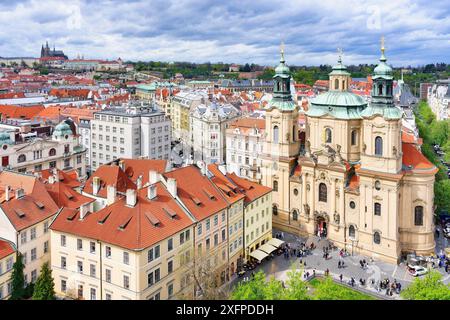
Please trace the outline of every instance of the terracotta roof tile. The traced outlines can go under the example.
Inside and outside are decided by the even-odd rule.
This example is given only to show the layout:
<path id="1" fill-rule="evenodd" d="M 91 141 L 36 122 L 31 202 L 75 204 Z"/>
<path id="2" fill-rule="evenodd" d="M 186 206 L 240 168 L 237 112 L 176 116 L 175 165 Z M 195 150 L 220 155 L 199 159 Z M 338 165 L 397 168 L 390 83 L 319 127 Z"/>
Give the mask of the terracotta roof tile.
<path id="1" fill-rule="evenodd" d="M 127 189 L 136 189 L 136 186 L 124 171 L 123 171 L 117 166 L 102 165 L 96 170 L 86 182 L 83 191 L 88 194 L 93 194 L 93 181 L 94 177 L 100 177 L 100 188 L 97 194 L 98 197 L 107 198 L 107 185 L 115 185 L 118 192 L 126 192 Z"/>
<path id="2" fill-rule="evenodd" d="M 64 209 L 58 216 L 52 224 L 51 229 L 56 231 L 63 232 L 92 239 L 97 239 L 121 247 L 133 250 L 138 250 L 147 248 L 193 225 L 192 221 L 178 204 L 170 195 L 162 183 L 160 182 L 155 184 L 157 193 L 157 197 L 153 200 L 147 199 L 147 188 L 140 189 L 137 196 L 137 204 L 133 207 L 127 206 L 125 197 L 123 197 L 111 205 L 95 213 L 88 213 L 83 220 L 79 220 L 79 214 L 78 210 L 68 209 Z M 156 226 L 150 221 L 149 217 L 160 222 Z M 167 212 L 173 212 L 177 215 L 173 218 Z M 68 221 L 68 217 L 72 216 L 76 214 L 74 219 Z M 102 224 L 98 222 L 104 220 Z"/>
<path id="3" fill-rule="evenodd" d="M 414 144 L 408 143 L 402 143 L 403 158 L 402 159 L 403 165 L 408 166 L 416 173 L 426 173 L 424 174 L 436 173 L 438 170 L 418 149 Z"/>
<path id="4" fill-rule="evenodd" d="M 7 241 L 0 239 L 0 260 L 16 252 L 15 248 L 14 248 L 13 244 Z"/>

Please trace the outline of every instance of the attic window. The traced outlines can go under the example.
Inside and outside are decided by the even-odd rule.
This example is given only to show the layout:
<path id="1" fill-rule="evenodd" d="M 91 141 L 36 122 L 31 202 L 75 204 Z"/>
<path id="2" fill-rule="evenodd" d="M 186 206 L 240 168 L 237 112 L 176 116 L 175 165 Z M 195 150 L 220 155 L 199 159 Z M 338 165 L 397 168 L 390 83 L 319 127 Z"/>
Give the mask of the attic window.
<path id="1" fill-rule="evenodd" d="M 77 212 L 76 210 L 73 214 L 67 217 L 67 220 L 71 221 L 74 220 L 75 216 L 76 218 Z"/>
<path id="2" fill-rule="evenodd" d="M 203 190 L 205 193 L 209 198 L 210 199 L 212 200 L 215 199 L 215 196 L 208 191 L 209 190 L 204 189 Z"/>
<path id="3" fill-rule="evenodd" d="M 15 209 L 15 211 L 18 217 L 21 218 L 25 217 L 25 213 L 20 209 Z"/>
<path id="4" fill-rule="evenodd" d="M 123 223 L 119 226 L 119 230 L 123 230 L 121 231 L 125 230 L 125 229 L 131 220 L 132 218 L 132 216 L 130 217 Z"/>
<path id="5" fill-rule="evenodd" d="M 73 199 L 73 195 L 67 191 L 64 191 L 64 195 L 70 200 Z"/>
<path id="6" fill-rule="evenodd" d="M 163 208 L 163 209 L 170 218 L 175 219 L 173 218 L 177 217 L 177 213 L 175 212 L 170 208 Z"/>
<path id="7" fill-rule="evenodd" d="M 195 197 L 191 197 L 192 201 L 198 206 L 200 206 L 202 203 L 199 199 Z"/>
<path id="8" fill-rule="evenodd" d="M 100 224 L 104 224 L 110 215 L 111 213 L 110 211 L 109 213 L 105 215 L 102 219 L 98 220 L 99 225 Z"/>
<path id="9" fill-rule="evenodd" d="M 156 227 L 160 225 L 160 222 L 158 218 L 157 218 L 152 214 L 148 212 L 144 214 L 146 215 L 146 216 L 152 225 Z"/>
<path id="10" fill-rule="evenodd" d="M 42 202 L 36 201 L 34 202 L 37 207 L 42 210 L 42 208 L 43 210 L 45 206 Z"/>

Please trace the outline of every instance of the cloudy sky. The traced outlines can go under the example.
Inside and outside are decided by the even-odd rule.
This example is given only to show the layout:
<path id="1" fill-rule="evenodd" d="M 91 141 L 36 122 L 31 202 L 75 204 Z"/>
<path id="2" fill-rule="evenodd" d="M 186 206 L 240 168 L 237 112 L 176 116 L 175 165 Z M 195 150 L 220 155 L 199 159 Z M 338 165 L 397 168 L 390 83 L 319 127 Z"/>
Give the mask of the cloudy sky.
<path id="1" fill-rule="evenodd" d="M 291 65 L 316 65 L 336 62 L 336 48 L 343 47 L 345 64 L 374 63 L 379 58 L 380 37 L 384 34 L 386 41 L 386 51 L 389 62 L 395 66 L 418 65 L 437 62 L 450 63 L 450 0 L 439 1 L 421 0 L 380 0 L 376 1 L 336 0 L 292 0 L 288 1 L 264 0 L 163 0 L 4 0 L 0 0 L 0 56 L 39 56 L 41 44 L 47 41 L 73 58 L 80 54 L 87 58 L 96 58 L 134 60 L 170 61 L 259 63 L 265 65 L 277 64 L 280 41 L 284 41 L 287 62 Z"/>

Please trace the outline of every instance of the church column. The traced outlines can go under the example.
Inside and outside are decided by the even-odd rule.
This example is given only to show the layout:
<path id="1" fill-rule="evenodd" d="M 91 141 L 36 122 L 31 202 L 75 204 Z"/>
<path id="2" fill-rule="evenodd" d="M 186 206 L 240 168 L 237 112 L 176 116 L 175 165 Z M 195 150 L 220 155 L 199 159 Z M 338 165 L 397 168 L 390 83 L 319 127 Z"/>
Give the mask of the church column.
<path id="1" fill-rule="evenodd" d="M 343 219 L 345 208 L 345 204 L 344 189 L 344 185 L 343 181 L 338 182 L 340 183 L 340 208 L 339 210 L 340 220 L 343 221 L 342 219 Z"/>
<path id="2" fill-rule="evenodd" d="M 306 188 L 306 174 L 302 174 L 302 201 L 303 209 L 302 209 L 304 212 L 304 205 L 308 203 L 308 199 L 306 197 L 307 193 Z"/>
<path id="3" fill-rule="evenodd" d="M 331 198 L 331 209 L 330 216 L 331 218 L 334 214 L 336 210 L 336 197 L 337 199 L 336 192 L 336 181 L 334 178 L 331 183 L 331 193 L 332 191 Z"/>

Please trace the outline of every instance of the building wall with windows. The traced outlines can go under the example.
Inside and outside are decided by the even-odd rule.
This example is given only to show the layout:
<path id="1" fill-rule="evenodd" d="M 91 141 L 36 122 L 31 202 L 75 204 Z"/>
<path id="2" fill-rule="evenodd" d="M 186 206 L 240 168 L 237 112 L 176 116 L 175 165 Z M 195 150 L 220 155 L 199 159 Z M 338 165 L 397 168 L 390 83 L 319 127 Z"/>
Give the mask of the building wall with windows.
<path id="1" fill-rule="evenodd" d="M 119 108 L 95 113 L 94 118 L 91 122 L 91 167 L 94 172 L 101 165 L 112 161 L 119 158 L 135 158 L 144 157 L 152 159 L 169 159 L 170 155 L 171 127 L 171 120 L 161 112 L 148 105 L 140 107 L 139 105 L 131 105 L 124 108 Z"/>
<path id="2" fill-rule="evenodd" d="M 149 247 L 137 251 L 124 248 L 97 240 L 51 230 L 52 254 L 52 267 L 56 293 L 60 296 L 66 296 L 77 299 L 92 300 L 164 300 L 177 297 L 182 294 L 192 294 L 192 288 L 190 280 L 186 282 L 184 277 L 187 272 L 186 267 L 192 257 L 193 243 L 193 228 L 188 228 Z M 168 242 L 172 238 L 172 248 L 170 251 Z M 182 233 L 184 243 L 180 243 Z"/>
<path id="3" fill-rule="evenodd" d="M 0 300 L 7 300 L 11 294 L 12 288 L 11 276 L 12 276 L 13 265 L 16 260 L 16 251 L 14 245 L 8 241 L 0 239 Z"/>

